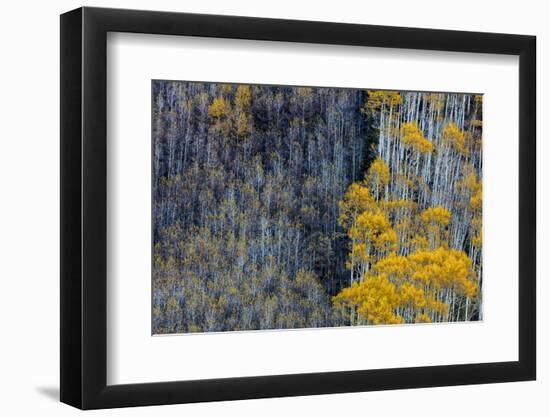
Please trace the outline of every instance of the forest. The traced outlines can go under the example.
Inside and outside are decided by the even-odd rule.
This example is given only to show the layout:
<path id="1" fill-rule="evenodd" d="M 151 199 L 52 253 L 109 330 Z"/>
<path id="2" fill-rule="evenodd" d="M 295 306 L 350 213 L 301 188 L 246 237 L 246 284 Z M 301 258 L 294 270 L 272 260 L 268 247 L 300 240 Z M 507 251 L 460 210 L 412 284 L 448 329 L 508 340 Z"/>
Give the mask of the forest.
<path id="1" fill-rule="evenodd" d="M 152 227 L 152 333 L 158 334 L 469 321 L 482 320 L 482 95 L 475 94 L 236 84 L 152 80 Z"/>

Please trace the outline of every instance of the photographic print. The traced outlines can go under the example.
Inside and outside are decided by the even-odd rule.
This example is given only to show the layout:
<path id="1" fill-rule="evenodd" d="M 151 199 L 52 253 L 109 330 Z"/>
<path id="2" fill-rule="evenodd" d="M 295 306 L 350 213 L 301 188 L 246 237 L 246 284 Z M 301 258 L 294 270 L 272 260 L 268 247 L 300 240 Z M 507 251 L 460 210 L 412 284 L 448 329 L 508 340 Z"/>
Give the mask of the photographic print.
<path id="1" fill-rule="evenodd" d="M 431 92 L 152 80 L 152 333 L 166 334 L 477 321 L 482 319 L 482 94 Z"/>

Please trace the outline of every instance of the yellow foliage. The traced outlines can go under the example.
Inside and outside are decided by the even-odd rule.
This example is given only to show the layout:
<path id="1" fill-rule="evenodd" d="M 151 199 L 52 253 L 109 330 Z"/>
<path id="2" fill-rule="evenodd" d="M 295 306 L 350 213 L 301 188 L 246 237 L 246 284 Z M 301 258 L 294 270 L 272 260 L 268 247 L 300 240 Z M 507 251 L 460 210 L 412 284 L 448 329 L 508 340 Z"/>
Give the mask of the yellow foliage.
<path id="1" fill-rule="evenodd" d="M 339 223 L 342 227 L 349 228 L 354 224 L 358 215 L 368 210 L 373 210 L 376 206 L 376 201 L 370 193 L 369 188 L 359 183 L 352 183 L 347 190 L 343 200 L 339 203 L 340 209 Z"/>
<path id="2" fill-rule="evenodd" d="M 415 230 L 415 211 L 417 207 L 417 203 L 410 199 L 400 199 L 398 200 L 382 200 L 378 203 L 380 208 L 394 223 L 394 228 L 398 234 L 402 237 L 408 236 L 407 240 L 411 238 L 410 234 Z M 407 242 L 403 242 L 406 246 Z"/>
<path id="3" fill-rule="evenodd" d="M 431 94 L 427 94 L 426 97 L 427 102 L 431 105 L 431 107 L 439 111 L 443 110 L 445 103 L 445 94 L 437 93 L 433 93 Z"/>
<path id="4" fill-rule="evenodd" d="M 421 236 L 417 234 L 411 239 L 410 246 L 418 251 L 419 250 L 427 250 L 429 246 L 429 243 L 427 238 L 423 236 Z"/>
<path id="5" fill-rule="evenodd" d="M 337 310 L 355 312 L 369 324 L 378 324 L 401 323 L 408 317 L 416 322 L 431 322 L 430 313 L 440 317 L 448 317 L 450 305 L 440 298 L 441 291 L 448 290 L 464 296 L 475 298 L 479 290 L 471 270 L 472 260 L 462 251 L 440 247 L 435 250 L 421 250 L 406 256 L 391 253 L 376 263 L 363 281 L 354 283 L 349 287 L 343 289 L 332 299 Z"/>
<path id="6" fill-rule="evenodd" d="M 376 249 L 383 250 L 396 250 L 397 236 L 386 216 L 382 212 L 376 213 L 364 212 L 357 217 L 356 224 L 350 228 L 348 235 L 356 241 L 364 242 L 367 244 L 372 244 Z"/>
<path id="7" fill-rule="evenodd" d="M 232 87 L 233 88 L 231 84 L 220 84 L 220 89 L 223 94 L 228 94 L 232 91 Z"/>
<path id="8" fill-rule="evenodd" d="M 310 87 L 299 87 L 298 90 L 298 94 L 303 97 L 308 97 L 312 95 L 313 89 Z"/>
<path id="9" fill-rule="evenodd" d="M 396 222 L 394 228 L 399 235 L 403 237 L 407 237 L 408 240 L 412 239 L 411 233 L 414 231 L 415 224 L 414 226 L 413 218 L 409 217 L 406 213 L 402 216 L 397 218 L 395 221 Z"/>
<path id="10" fill-rule="evenodd" d="M 312 287 L 317 286 L 318 284 L 317 278 L 314 273 L 300 269 L 296 274 L 295 281 L 296 285 L 300 288 L 305 290 Z"/>
<path id="11" fill-rule="evenodd" d="M 409 123 L 404 123 L 401 127 L 400 133 L 402 142 L 407 146 L 410 147 L 419 153 L 429 153 L 433 151 L 434 147 L 433 143 L 424 137 L 421 130 L 418 127 L 414 121 Z"/>
<path id="12" fill-rule="evenodd" d="M 380 157 L 377 157 L 372 163 L 368 171 L 367 180 L 370 184 L 381 187 L 385 186 L 390 183 L 390 177 L 391 179 L 389 167 Z"/>
<path id="13" fill-rule="evenodd" d="M 249 117 L 243 112 L 241 112 L 237 118 L 237 131 L 238 135 L 243 136 L 244 136 L 250 133 L 252 127 L 251 126 L 251 122 L 250 117 Z"/>
<path id="14" fill-rule="evenodd" d="M 194 333 L 201 332 L 203 331 L 201 327 L 198 325 L 194 324 L 190 324 L 189 327 L 189 333 Z"/>
<path id="15" fill-rule="evenodd" d="M 457 191 L 464 193 L 466 198 L 468 198 L 468 207 L 472 214 L 470 225 L 470 234 L 473 236 L 471 242 L 474 247 L 481 248 L 482 242 L 482 233 L 481 229 L 482 223 L 482 210 L 483 200 L 482 183 L 477 174 L 473 166 L 469 165 L 465 165 L 463 172 L 463 179 L 457 183 Z"/>
<path id="16" fill-rule="evenodd" d="M 394 282 L 398 283 L 404 280 L 411 272 L 410 263 L 407 257 L 398 255 L 395 253 L 390 253 L 390 254 L 376 263 L 373 268 L 374 273 L 379 274 L 383 274 L 388 277 Z"/>
<path id="17" fill-rule="evenodd" d="M 401 103 L 401 94 L 397 91 L 373 90 L 368 90 L 368 100 L 366 106 L 366 110 L 371 111 L 380 110 L 384 106 L 393 106 L 397 105 Z"/>
<path id="18" fill-rule="evenodd" d="M 480 229 L 478 234 L 472 239 L 472 243 L 474 247 L 480 248 L 482 244 L 482 229 Z"/>
<path id="19" fill-rule="evenodd" d="M 472 262 L 465 252 L 441 247 L 431 251 L 427 250 L 414 252 L 408 256 L 412 272 L 411 279 L 435 289 L 446 288 L 454 288 L 460 293 L 472 293 L 473 289 L 469 285 L 471 278 L 471 268 Z"/>
<path id="20" fill-rule="evenodd" d="M 417 315 L 415 321 L 417 323 L 431 323 L 432 321 L 429 315 L 425 313 L 420 313 L 422 314 Z"/>
<path id="21" fill-rule="evenodd" d="M 458 182 L 458 187 L 471 194 L 475 193 L 481 185 L 480 181 L 479 181 L 474 167 L 470 164 L 465 164 L 463 168 L 463 179 Z"/>
<path id="22" fill-rule="evenodd" d="M 219 118 L 220 118 L 226 115 L 229 111 L 229 105 L 223 97 L 216 97 L 213 101 L 211 105 L 209 106 L 208 113 L 210 117 Z"/>
<path id="23" fill-rule="evenodd" d="M 356 282 L 350 287 L 344 289 L 332 299 L 337 308 L 350 308 L 356 310 L 358 315 L 368 324 L 397 324 L 403 322 L 403 318 L 395 314 L 394 309 L 400 304 L 400 298 L 395 286 L 389 281 L 385 275 L 380 276 L 367 279 L 360 283 Z"/>
<path id="24" fill-rule="evenodd" d="M 370 258 L 367 246 L 365 243 L 355 243 L 353 244 L 352 245 L 352 252 L 351 254 L 354 259 L 354 260 L 358 260 L 363 262 L 365 263 L 370 261 Z"/>
<path id="25" fill-rule="evenodd" d="M 242 109 L 246 109 L 250 106 L 251 102 L 251 96 L 250 87 L 247 85 L 239 85 L 237 88 L 235 95 L 235 104 L 237 108 Z"/>
<path id="26" fill-rule="evenodd" d="M 470 198 L 470 206 L 473 211 L 477 211 L 481 210 L 482 206 L 482 192 L 481 185 L 476 191 L 474 195 Z"/>
<path id="27" fill-rule="evenodd" d="M 384 253 L 393 251 L 397 250 L 398 246 L 398 236 L 394 229 L 390 228 L 385 231 L 376 237 L 373 243 L 375 248 L 379 251 Z"/>
<path id="28" fill-rule="evenodd" d="M 467 146 L 465 133 L 461 130 L 460 130 L 456 124 L 451 122 L 452 123 L 447 124 L 443 130 L 443 140 L 449 143 L 461 154 L 465 156 L 469 155 L 469 150 Z"/>
<path id="29" fill-rule="evenodd" d="M 427 310 L 434 313 L 445 316 L 448 314 L 449 309 L 449 305 L 444 302 L 441 301 L 433 298 L 427 298 Z"/>
<path id="30" fill-rule="evenodd" d="M 463 171 L 463 179 L 457 182 L 457 189 L 465 194 L 470 197 L 470 209 L 474 212 L 480 212 L 482 208 L 482 185 L 481 181 L 475 171 L 474 167 L 468 164 L 464 166 Z"/>
<path id="31" fill-rule="evenodd" d="M 412 284 L 407 282 L 399 288 L 400 302 L 403 306 L 411 306 L 416 309 L 419 309 L 425 307 L 427 303 L 423 289 L 415 286 Z"/>
<path id="32" fill-rule="evenodd" d="M 483 124 L 481 120 L 477 120 L 475 119 L 470 121 L 470 125 L 474 127 L 482 127 L 482 123 Z"/>
<path id="33" fill-rule="evenodd" d="M 423 223 L 428 225 L 433 224 L 443 226 L 448 226 L 451 216 L 451 212 L 445 208 L 441 206 L 437 206 L 435 207 L 430 207 L 426 209 L 420 214 L 420 218 Z"/>
<path id="34" fill-rule="evenodd" d="M 182 309 L 181 308 L 177 299 L 173 297 L 172 297 L 170 298 L 169 298 L 166 304 L 166 310 L 170 313 L 176 313 L 180 311 Z"/>
<path id="35" fill-rule="evenodd" d="M 395 180 L 396 184 L 398 184 L 403 188 L 412 190 L 416 189 L 416 185 L 414 179 L 405 175 L 401 173 L 396 175 Z"/>

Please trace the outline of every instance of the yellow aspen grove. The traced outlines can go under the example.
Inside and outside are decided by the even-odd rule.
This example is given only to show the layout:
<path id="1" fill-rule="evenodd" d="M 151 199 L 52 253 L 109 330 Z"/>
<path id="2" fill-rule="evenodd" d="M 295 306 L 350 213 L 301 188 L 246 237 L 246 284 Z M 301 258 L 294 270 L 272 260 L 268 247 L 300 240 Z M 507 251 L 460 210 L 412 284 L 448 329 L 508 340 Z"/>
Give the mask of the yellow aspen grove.
<path id="1" fill-rule="evenodd" d="M 368 186 L 369 204 L 365 205 L 363 214 L 355 212 L 354 222 L 340 222 L 350 240 L 348 268 L 354 278 L 350 287 L 342 289 L 333 299 L 334 308 L 342 318 L 356 324 L 426 323 L 452 321 L 465 321 L 481 317 L 481 221 L 482 195 L 480 175 L 480 95 L 470 99 L 468 105 L 474 108 L 475 115 L 467 131 L 460 113 L 449 114 L 449 103 L 467 103 L 457 95 L 450 98 L 442 94 L 404 96 L 406 100 L 392 98 L 389 92 L 369 92 L 369 99 L 364 112 L 373 115 L 380 113 L 380 138 L 384 143 L 366 171 L 365 181 L 352 184 L 340 206 L 342 220 L 348 217 L 349 196 L 357 192 L 357 187 Z M 384 250 L 377 250 L 377 243 L 386 238 Z M 389 118 L 387 107 L 392 106 L 392 119 Z M 373 298 L 382 296 L 386 293 L 384 302 Z M 423 114 L 417 114 L 418 105 L 423 109 Z"/>
<path id="2" fill-rule="evenodd" d="M 361 282 L 355 282 L 352 286 L 341 291 L 333 300 L 336 309 L 343 314 L 355 313 L 367 324 L 381 324 L 448 321 L 456 321 L 464 318 L 466 314 L 465 305 L 459 304 L 459 297 L 476 298 L 478 290 L 477 283 L 471 269 L 471 260 L 464 252 L 441 247 L 434 250 L 423 250 L 414 252 L 407 256 L 399 256 L 393 253 L 377 262 Z M 375 316 L 373 312 L 373 305 L 380 307 L 380 301 L 369 299 L 376 294 L 380 295 L 382 288 L 386 294 L 381 296 L 386 298 L 384 308 L 386 313 Z"/>

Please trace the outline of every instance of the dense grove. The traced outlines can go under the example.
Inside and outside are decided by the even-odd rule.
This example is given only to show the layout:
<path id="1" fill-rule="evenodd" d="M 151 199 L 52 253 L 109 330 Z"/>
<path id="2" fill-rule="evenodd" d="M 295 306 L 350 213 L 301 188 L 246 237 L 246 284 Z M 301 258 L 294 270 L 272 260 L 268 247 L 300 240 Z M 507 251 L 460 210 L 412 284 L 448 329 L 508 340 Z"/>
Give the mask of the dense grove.
<path id="1" fill-rule="evenodd" d="M 446 94 L 166 81 L 152 81 L 153 166 L 153 333 L 170 333 L 316 327 L 351 325 L 478 320 L 481 316 L 481 96 L 461 94 Z"/>

